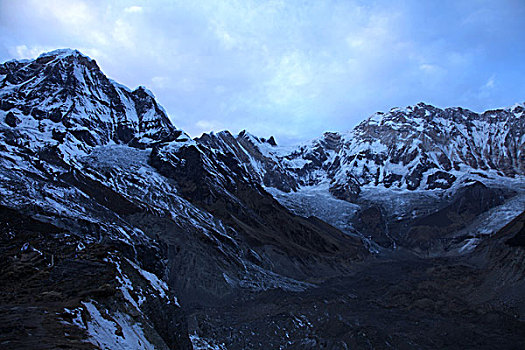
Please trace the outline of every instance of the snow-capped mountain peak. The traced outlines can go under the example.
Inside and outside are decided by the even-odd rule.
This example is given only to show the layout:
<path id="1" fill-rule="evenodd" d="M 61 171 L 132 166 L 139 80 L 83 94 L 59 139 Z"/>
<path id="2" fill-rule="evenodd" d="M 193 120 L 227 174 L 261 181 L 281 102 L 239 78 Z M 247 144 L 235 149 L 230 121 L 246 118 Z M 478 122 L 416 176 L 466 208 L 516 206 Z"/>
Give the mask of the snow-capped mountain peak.
<path id="1" fill-rule="evenodd" d="M 63 58 L 69 56 L 78 56 L 88 58 L 90 58 L 79 51 L 75 49 L 65 48 L 62 49 L 58 49 L 40 54 L 38 58 L 48 57 Z"/>
<path id="2" fill-rule="evenodd" d="M 489 178 L 522 176 L 525 172 L 523 153 L 525 140 L 523 136 L 524 123 L 522 103 L 509 108 L 490 111 L 479 114 L 463 108 L 451 108 L 441 109 L 425 103 L 419 103 L 405 108 L 394 108 L 387 112 L 377 112 L 346 133 L 328 132 L 321 137 L 296 147 L 269 146 L 259 138 L 243 130 L 236 138 L 230 137 L 229 144 L 236 142 L 241 145 L 242 155 L 237 157 L 268 187 L 273 187 L 286 192 L 303 187 L 316 186 L 323 183 L 329 183 L 330 192 L 338 198 L 352 201 L 356 199 L 362 186 L 369 185 L 388 188 L 393 186 L 410 190 L 423 189 L 448 189 L 465 173 L 476 173 Z M 230 146 L 211 142 L 207 139 L 207 144 L 224 150 Z"/>
<path id="3" fill-rule="evenodd" d="M 6 116 L 5 122 L 14 127 L 37 129 L 43 139 L 48 138 L 50 143 L 58 143 L 76 140 L 78 149 L 111 143 L 128 144 L 138 147 L 147 147 L 156 143 L 174 140 L 184 133 L 173 126 L 166 112 L 156 101 L 152 92 L 142 86 L 132 90 L 107 78 L 94 60 L 76 50 L 62 49 L 40 55 L 36 60 L 10 61 L 0 65 L 0 109 Z"/>

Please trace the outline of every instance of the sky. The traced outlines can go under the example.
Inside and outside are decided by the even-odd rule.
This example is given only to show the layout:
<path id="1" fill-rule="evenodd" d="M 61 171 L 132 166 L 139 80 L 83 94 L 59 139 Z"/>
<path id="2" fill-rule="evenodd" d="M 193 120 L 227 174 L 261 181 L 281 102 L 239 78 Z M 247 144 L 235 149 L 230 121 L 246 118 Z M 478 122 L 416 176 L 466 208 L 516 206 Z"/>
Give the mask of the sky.
<path id="1" fill-rule="evenodd" d="M 166 1 L 0 0 L 0 61 L 37 57 L 40 53 L 59 48 L 74 48 L 95 59 L 107 76 L 131 88 L 143 85 L 149 88 L 165 108 L 174 124 L 194 137 L 206 132 L 227 129 L 234 133 L 244 129 L 261 137 L 275 136 L 278 143 L 289 144 L 321 136 L 324 131 L 347 131 L 375 112 L 416 104 L 421 101 L 441 107 L 461 106 L 479 112 L 525 101 L 525 0 L 476 1 L 472 0 L 383 1 L 333 0 L 318 1 L 296 0 L 206 0 Z"/>

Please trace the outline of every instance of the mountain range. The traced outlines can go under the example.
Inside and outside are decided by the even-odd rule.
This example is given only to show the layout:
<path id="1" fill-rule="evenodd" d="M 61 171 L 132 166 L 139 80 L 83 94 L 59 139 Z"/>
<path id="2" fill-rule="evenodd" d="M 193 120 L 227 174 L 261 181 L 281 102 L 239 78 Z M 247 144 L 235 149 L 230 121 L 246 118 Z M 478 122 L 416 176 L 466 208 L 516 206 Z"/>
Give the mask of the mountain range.
<path id="1" fill-rule="evenodd" d="M 235 136 L 226 130 L 193 138 L 175 126 L 150 91 L 142 86 L 132 90 L 106 77 L 94 60 L 75 50 L 65 49 L 46 53 L 33 60 L 14 60 L 0 64 L 0 252 L 2 256 L 0 298 L 0 344 L 9 348 L 235 349 L 460 348 L 520 348 L 525 345 L 525 180 L 525 104 L 478 113 L 461 108 L 441 109 L 424 103 L 374 114 L 346 133 L 330 132 L 297 146 L 279 146 L 274 137 L 261 138 L 244 131 Z"/>

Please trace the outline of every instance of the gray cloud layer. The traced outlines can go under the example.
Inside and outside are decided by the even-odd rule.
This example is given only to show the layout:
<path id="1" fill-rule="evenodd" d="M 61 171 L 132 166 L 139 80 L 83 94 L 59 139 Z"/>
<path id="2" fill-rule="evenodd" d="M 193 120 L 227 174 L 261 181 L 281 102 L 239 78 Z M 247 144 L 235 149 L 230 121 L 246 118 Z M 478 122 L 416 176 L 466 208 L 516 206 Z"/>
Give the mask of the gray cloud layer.
<path id="1" fill-rule="evenodd" d="M 34 1 L 1 0 L 0 5 L 0 60 L 35 57 L 42 52 L 63 47 L 76 48 L 95 59 L 108 76 L 131 87 L 147 85 L 166 108 L 175 124 L 195 136 L 204 131 L 227 129 L 235 132 L 245 128 L 261 136 L 275 135 L 286 143 L 315 137 L 328 130 L 347 130 L 373 112 L 423 101 L 440 106 L 461 106 L 478 111 L 525 101 L 525 40 L 525 2 L 521 0 L 481 1 L 261 1 L 247 0 L 209 1 L 84 1 L 80 0 Z"/>

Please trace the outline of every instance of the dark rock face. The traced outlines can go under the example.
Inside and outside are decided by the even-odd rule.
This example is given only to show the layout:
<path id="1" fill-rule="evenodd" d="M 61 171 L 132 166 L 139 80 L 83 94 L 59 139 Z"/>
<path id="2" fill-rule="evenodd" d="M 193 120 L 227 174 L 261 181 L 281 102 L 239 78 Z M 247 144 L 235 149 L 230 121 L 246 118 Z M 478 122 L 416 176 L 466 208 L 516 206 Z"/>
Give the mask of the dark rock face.
<path id="1" fill-rule="evenodd" d="M 151 153 L 150 162 L 159 172 L 176 181 L 180 193 L 188 200 L 209 212 L 236 230 L 259 256 L 279 254 L 280 263 L 274 265 L 275 271 L 293 278 L 303 278 L 307 275 L 329 275 L 349 267 L 343 262 L 362 258 L 366 255 L 361 242 L 343 234 L 326 224 L 321 227 L 299 217 L 291 215 L 257 184 L 249 181 L 249 175 L 228 155 L 220 155 L 215 158 L 216 154 L 198 146 L 193 145 L 181 147 L 175 150 L 157 148 Z"/>
<path id="2" fill-rule="evenodd" d="M 285 192 L 296 191 L 299 185 L 296 178 L 292 174 L 288 173 L 278 161 L 262 153 L 258 146 L 263 142 L 257 138 L 244 130 L 235 137 L 227 131 L 214 134 L 204 134 L 195 141 L 211 149 L 216 149 L 222 153 L 231 157 L 245 169 L 249 176 L 259 183 L 269 187 L 273 187 Z M 253 168 L 257 164 L 260 168 Z"/>
<path id="3" fill-rule="evenodd" d="M 525 247 L 525 225 L 521 224 L 521 229 L 512 237 L 505 242 L 507 244 L 514 247 Z"/>
<path id="4" fill-rule="evenodd" d="M 336 198 L 350 202 L 354 202 L 358 197 L 360 192 L 360 188 L 358 182 L 354 179 L 350 178 L 347 184 L 336 183 L 329 188 L 329 192 Z"/>
<path id="5" fill-rule="evenodd" d="M 371 206 L 360 211 L 358 215 L 358 219 L 356 223 L 356 228 L 365 235 L 369 236 L 375 242 L 381 246 L 387 248 L 392 247 L 393 240 L 388 236 L 388 224 L 382 213 L 380 208 L 376 206 Z"/>
<path id="6" fill-rule="evenodd" d="M 525 222 L 525 212 L 523 212 L 489 238 L 480 243 L 468 258 L 470 263 L 482 267 L 485 272 L 485 279 L 483 283 L 473 296 L 473 300 L 484 302 L 493 305 L 497 303 L 503 304 L 513 313 L 515 318 L 520 320 L 522 324 L 525 319 L 525 283 L 523 277 L 525 274 L 525 251 L 522 244 L 512 244 L 512 242 L 519 243 L 520 237 L 523 237 L 523 229 Z M 521 340 L 525 340 L 522 336 Z"/>
<path id="7" fill-rule="evenodd" d="M 386 174 L 383 181 L 385 187 L 388 188 L 397 183 L 398 184 L 399 184 L 402 178 L 402 175 L 393 173 L 389 174 Z"/>
<path id="8" fill-rule="evenodd" d="M 446 189 L 450 188 L 456 179 L 456 176 L 453 175 L 442 171 L 438 171 L 428 176 L 427 182 L 427 189 L 435 189 L 437 188 Z"/>
<path id="9" fill-rule="evenodd" d="M 277 144 L 273 136 L 271 136 L 266 142 L 272 146 L 277 146 Z"/>
<path id="10" fill-rule="evenodd" d="M 21 123 L 21 120 L 17 117 L 11 112 L 10 112 L 6 115 L 5 119 L 5 123 L 12 127 L 15 127 Z"/>
<path id="11" fill-rule="evenodd" d="M 105 317 L 109 320 L 124 308 L 126 301 L 118 286 L 119 273 L 115 267 L 108 259 L 123 259 L 122 253 L 112 244 L 85 244 L 78 238 L 51 224 L 40 222 L 13 210 L 0 206 L 0 254 L 2 258 L 0 278 L 0 328 L 0 342 L 9 348 L 26 349 L 45 349 L 57 347 L 74 347 L 80 349 L 94 349 L 93 344 L 84 342 L 89 333 L 84 329 L 78 328 L 73 321 L 75 314 L 70 310 L 79 310 L 81 316 L 88 324 L 92 315 L 83 308 L 82 301 L 96 302 L 100 310 L 107 309 L 109 313 Z M 150 296 L 144 301 L 142 321 L 154 323 L 154 328 L 147 330 L 151 339 L 158 337 L 157 348 L 190 349 L 191 345 L 187 333 L 184 317 L 180 309 L 174 305 L 167 305 L 158 298 Z M 127 277 L 136 279 L 136 288 L 149 288 L 130 264 L 125 268 Z"/>
<path id="12" fill-rule="evenodd" d="M 480 182 L 477 181 L 469 183 L 454 194 L 451 201 L 445 206 L 430 214 L 411 221 L 405 225 L 409 227 L 403 230 L 400 226 L 395 227 L 397 231 L 402 230 L 398 242 L 402 245 L 420 252 L 428 252 L 434 249 L 442 249 L 449 242 L 453 240 L 453 234 L 461 230 L 474 220 L 477 216 L 496 206 L 502 204 L 512 193 L 489 188 Z"/>

